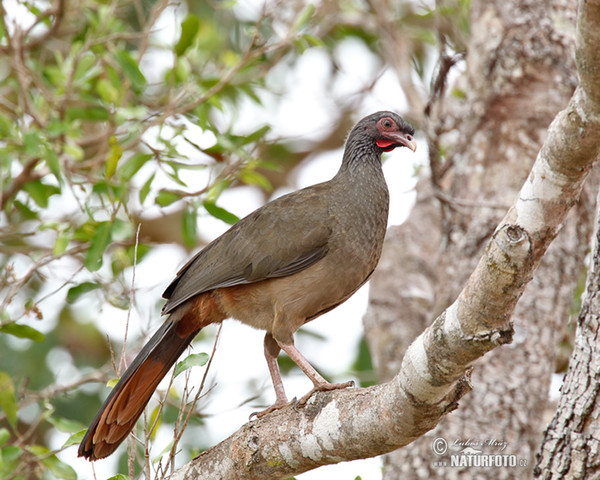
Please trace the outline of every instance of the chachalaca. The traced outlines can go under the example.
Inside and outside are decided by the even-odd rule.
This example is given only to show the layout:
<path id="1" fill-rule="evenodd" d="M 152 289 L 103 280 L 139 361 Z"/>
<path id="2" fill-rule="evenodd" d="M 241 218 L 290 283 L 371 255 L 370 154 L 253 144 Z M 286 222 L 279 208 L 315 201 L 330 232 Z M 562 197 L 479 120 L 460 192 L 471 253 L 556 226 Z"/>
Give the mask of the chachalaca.
<path id="1" fill-rule="evenodd" d="M 103 458 L 111 454 L 131 431 L 159 383 L 199 331 L 205 326 L 233 317 L 255 328 L 266 330 L 264 352 L 276 395 L 276 402 L 258 417 L 288 404 L 276 358 L 282 349 L 303 371 L 315 386 L 299 403 L 305 402 L 313 392 L 348 387 L 351 383 L 333 384 L 326 381 L 294 346 L 293 334 L 299 327 L 341 304 L 369 279 L 379 260 L 387 225 L 389 196 L 381 165 L 381 153 L 402 146 L 415 150 L 414 129 L 395 113 L 383 111 L 368 115 L 356 124 L 347 138 L 341 168 L 331 180 L 289 194 L 273 200 L 241 220 L 197 254 L 180 270 L 162 296 L 167 299 L 162 312 L 170 316 L 143 348 L 119 380 L 96 415 L 80 445 L 78 454 L 91 460 Z"/>

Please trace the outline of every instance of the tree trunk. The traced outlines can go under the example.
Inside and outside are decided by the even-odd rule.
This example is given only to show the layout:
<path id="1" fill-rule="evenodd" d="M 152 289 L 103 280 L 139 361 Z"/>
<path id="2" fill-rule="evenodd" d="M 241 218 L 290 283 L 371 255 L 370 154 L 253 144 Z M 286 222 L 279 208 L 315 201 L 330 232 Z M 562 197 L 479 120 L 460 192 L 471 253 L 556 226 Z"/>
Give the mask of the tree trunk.
<path id="1" fill-rule="evenodd" d="M 418 201 L 406 223 L 389 231 L 381 263 L 371 283 L 370 306 L 365 319 L 367 338 L 380 380 L 387 380 L 398 370 L 408 344 L 455 299 L 507 207 L 512 203 L 528 173 L 555 114 L 566 105 L 577 83 L 574 55 L 576 1 L 473 1 L 471 20 L 472 32 L 468 47 L 465 72 L 458 80 L 451 93 L 433 99 L 429 107 L 426 131 L 430 147 L 431 175 L 418 183 Z M 554 368 L 558 341 L 573 302 L 573 293 L 582 270 L 591 230 L 593 196 L 585 192 L 542 262 L 513 315 L 515 334 L 512 344 L 496 349 L 475 364 L 472 379 L 475 390 L 463 398 L 459 409 L 446 417 L 433 432 L 385 458 L 385 478 L 459 478 L 465 474 L 464 468 L 442 466 L 447 457 L 432 453 L 432 441 L 441 436 L 449 445 L 448 453 L 459 452 L 469 443 L 485 453 L 517 454 L 530 470 L 546 419 L 549 384 Z M 523 469 L 476 469 L 469 467 L 466 471 L 481 478 L 524 478 Z M 484 443 L 495 439 L 504 449 Z"/>
<path id="2" fill-rule="evenodd" d="M 600 320 L 600 209 L 596 216 L 596 235 L 592 255 L 592 261 L 587 278 L 586 295 L 578 318 L 574 350 L 561 391 L 562 395 L 556 412 L 544 435 L 534 472 L 535 478 L 552 479 L 566 478 L 574 479 L 597 478 L 600 473 L 600 425 L 598 421 L 600 414 L 599 394 L 600 388 L 600 345 L 599 334 Z"/>

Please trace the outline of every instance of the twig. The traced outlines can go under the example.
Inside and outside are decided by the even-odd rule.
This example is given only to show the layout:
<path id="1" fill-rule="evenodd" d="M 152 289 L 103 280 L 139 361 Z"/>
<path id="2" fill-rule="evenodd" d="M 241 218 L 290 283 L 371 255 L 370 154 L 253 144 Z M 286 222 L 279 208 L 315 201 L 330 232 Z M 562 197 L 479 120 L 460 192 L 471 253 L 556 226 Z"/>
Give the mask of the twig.
<path id="1" fill-rule="evenodd" d="M 19 410 L 41 400 L 53 398 L 71 391 L 82 385 L 92 382 L 102 381 L 106 374 L 104 371 L 95 370 L 94 371 L 82 376 L 78 379 L 70 383 L 61 386 L 53 385 L 37 393 L 31 392 L 18 403 Z M 0 413 L 0 421 L 4 420 L 6 416 L 2 410 Z"/>
<path id="2" fill-rule="evenodd" d="M 144 122 L 138 137 L 132 139 L 127 143 L 123 145 L 123 150 L 128 150 L 138 143 L 141 135 L 150 128 L 155 126 L 164 124 L 169 117 L 189 113 L 218 93 L 230 83 L 238 72 L 255 59 L 274 49 L 279 49 L 286 48 L 292 41 L 291 34 L 280 42 L 273 46 L 265 43 L 257 47 L 259 36 L 260 26 L 264 18 L 264 10 L 262 15 L 256 23 L 253 36 L 248 47 L 245 51 L 240 60 L 223 75 L 216 84 L 200 95 L 193 102 L 187 103 L 187 101 L 190 97 L 190 93 L 187 88 L 183 88 L 176 97 L 173 103 L 165 106 L 163 112 L 159 114 L 153 114 Z M 125 132 L 117 132 L 118 135 Z"/>
<path id="3" fill-rule="evenodd" d="M 434 186 L 433 189 L 433 193 L 435 197 L 452 208 L 459 209 L 456 207 L 477 208 L 482 208 L 497 209 L 505 211 L 509 208 L 509 205 L 493 202 L 487 202 L 483 200 L 471 200 L 454 197 L 448 194 L 439 188 Z"/>
<path id="4" fill-rule="evenodd" d="M 130 300 L 125 325 L 125 330 L 121 357 L 118 369 L 119 376 L 122 371 L 124 367 L 125 359 L 125 355 L 127 343 L 127 339 L 132 307 L 134 303 L 134 290 L 136 274 L 137 261 L 139 240 L 139 236 L 141 227 L 141 223 L 138 223 L 136 231 L 135 241 L 134 246 L 134 259 L 132 269 L 132 276 L 130 290 Z"/>
<path id="5" fill-rule="evenodd" d="M 43 12 L 37 17 L 35 22 L 25 31 L 24 36 L 25 39 L 39 23 L 46 18 L 54 16 L 54 21 L 46 32 L 38 37 L 31 40 L 23 45 L 22 49 L 30 50 L 38 46 L 43 44 L 57 32 L 64 18 L 65 8 L 65 0 L 57 0 L 57 6 L 50 8 Z"/>
<path id="6" fill-rule="evenodd" d="M 58 255 L 54 255 L 51 253 L 47 256 L 35 262 L 28 272 L 24 275 L 11 286 L 8 293 L 0 305 L 0 311 L 4 310 L 11 301 L 12 299 L 34 274 L 38 273 L 39 269 L 51 262 L 56 260 L 64 256 L 73 256 L 76 254 L 86 250 L 88 245 L 83 244 L 64 251 L 64 252 Z M 0 326 L 4 325 L 0 321 Z"/>
<path id="7" fill-rule="evenodd" d="M 39 158 L 32 158 L 23 167 L 22 171 L 15 177 L 9 187 L 3 191 L 0 201 L 0 209 L 4 209 L 6 203 L 16 195 L 26 183 L 40 179 L 43 175 L 33 172 L 33 171 L 40 160 Z"/>
<path id="8" fill-rule="evenodd" d="M 170 451 L 169 460 L 171 474 L 174 470 L 175 466 L 175 456 L 177 452 L 177 446 L 188 424 L 197 403 L 203 394 L 204 387 L 213 359 L 215 355 L 222 328 L 222 322 L 218 328 L 214 342 L 212 351 L 206 366 L 202 379 L 195 396 L 188 410 L 183 425 L 179 428 L 177 425 L 174 434 L 174 438 L 173 445 Z M 181 407 L 177 423 L 179 425 L 181 421 L 182 414 L 185 409 Z"/>
<path id="9" fill-rule="evenodd" d="M 141 2 L 135 2 L 136 11 L 140 25 L 141 27 L 143 24 L 142 33 L 140 44 L 138 46 L 138 61 L 139 63 L 147 50 L 149 44 L 153 26 L 165 9 L 169 6 L 170 2 L 169 0 L 164 0 L 154 5 L 147 20 L 144 25 L 143 12 L 141 8 Z"/>

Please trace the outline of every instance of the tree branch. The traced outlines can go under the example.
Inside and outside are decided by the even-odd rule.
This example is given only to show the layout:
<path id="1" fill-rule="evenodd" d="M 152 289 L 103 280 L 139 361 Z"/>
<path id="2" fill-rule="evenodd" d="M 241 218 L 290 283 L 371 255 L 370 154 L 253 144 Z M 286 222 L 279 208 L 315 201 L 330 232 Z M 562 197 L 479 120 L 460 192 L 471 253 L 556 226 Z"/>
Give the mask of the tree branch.
<path id="1" fill-rule="evenodd" d="M 34 170 L 40 161 L 40 158 L 33 158 L 26 163 L 20 173 L 15 177 L 10 185 L 5 190 L 1 192 L 0 205 L 0 209 L 3 209 L 7 202 L 13 198 L 21 189 L 26 183 L 42 178 L 43 174 L 35 173 Z"/>
<path id="2" fill-rule="evenodd" d="M 455 302 L 432 323 L 410 346 L 404 358 L 401 370 L 392 381 L 375 387 L 322 393 L 313 396 L 306 406 L 295 411 L 290 407 L 247 424 L 232 436 L 204 453 L 176 472 L 171 479 L 197 478 L 244 479 L 285 478 L 322 465 L 382 454 L 408 444 L 436 425 L 446 413 L 456 408 L 458 400 L 470 389 L 468 374 L 472 362 L 494 348 L 512 340 L 512 325 L 510 318 L 517 303 L 546 250 L 559 231 L 568 211 L 577 200 L 589 172 L 600 152 L 600 140 L 597 134 L 600 128 L 600 56 L 592 29 L 600 19 L 600 2 L 587 1 L 580 6 L 578 22 L 579 32 L 577 51 L 581 82 L 566 108 L 556 116 L 529 176 L 522 188 L 518 199 L 497 228 L 476 268 Z"/>

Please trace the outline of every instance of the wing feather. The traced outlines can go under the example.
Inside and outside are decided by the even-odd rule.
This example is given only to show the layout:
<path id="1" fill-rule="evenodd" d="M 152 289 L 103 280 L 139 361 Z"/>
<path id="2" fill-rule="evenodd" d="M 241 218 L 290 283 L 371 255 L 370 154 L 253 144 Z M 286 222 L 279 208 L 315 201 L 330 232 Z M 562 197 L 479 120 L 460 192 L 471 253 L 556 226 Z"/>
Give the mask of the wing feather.
<path id="1" fill-rule="evenodd" d="M 320 260 L 327 254 L 331 231 L 328 225 L 330 213 L 323 196 L 327 194 L 327 182 L 280 197 L 260 208 L 241 220 L 197 254 L 178 272 L 176 277 L 162 295 L 167 300 L 162 313 L 169 313 L 179 305 L 196 295 L 213 289 L 256 282 L 267 279 L 291 275 L 307 268 Z"/>

